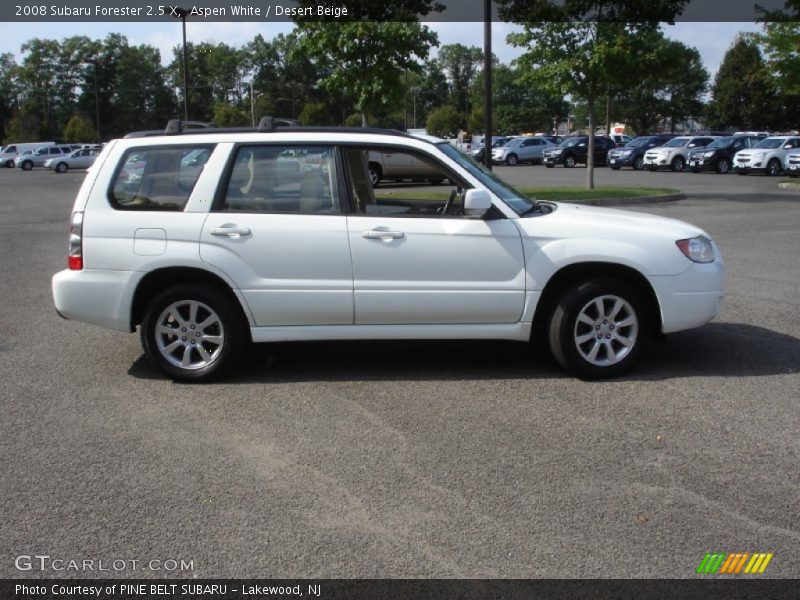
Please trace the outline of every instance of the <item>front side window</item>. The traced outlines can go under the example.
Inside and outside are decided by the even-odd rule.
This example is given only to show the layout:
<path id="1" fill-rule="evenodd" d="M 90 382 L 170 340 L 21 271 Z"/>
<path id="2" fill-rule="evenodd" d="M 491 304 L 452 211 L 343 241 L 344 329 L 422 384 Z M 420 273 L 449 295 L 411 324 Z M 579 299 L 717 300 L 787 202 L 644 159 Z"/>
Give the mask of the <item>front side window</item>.
<path id="1" fill-rule="evenodd" d="M 339 214 L 339 202 L 333 148 L 324 146 L 279 145 L 243 146 L 236 151 L 220 209 L 226 211 L 268 213 Z"/>
<path id="2" fill-rule="evenodd" d="M 675 138 L 664 144 L 664 147 L 684 147 L 690 142 L 691 138 Z"/>
<path id="3" fill-rule="evenodd" d="M 432 157 L 403 148 L 348 146 L 342 149 L 354 211 L 358 214 L 398 217 L 463 217 L 463 192 L 466 187 L 463 183 L 454 180 L 454 176 L 442 165 Z M 381 172 L 382 179 L 376 187 L 369 176 L 377 170 Z M 446 147 L 464 160 L 472 160 L 446 144 L 440 144 L 440 149 Z M 448 185 L 429 187 L 433 183 L 440 184 L 447 179 Z"/>
<path id="4" fill-rule="evenodd" d="M 122 157 L 109 193 L 109 198 L 113 206 L 118 209 L 139 210 L 182 210 L 186 204 L 202 169 L 202 164 L 187 158 L 199 152 L 210 154 L 214 146 L 210 145 L 188 146 L 176 147 L 158 147 L 129 149 Z"/>

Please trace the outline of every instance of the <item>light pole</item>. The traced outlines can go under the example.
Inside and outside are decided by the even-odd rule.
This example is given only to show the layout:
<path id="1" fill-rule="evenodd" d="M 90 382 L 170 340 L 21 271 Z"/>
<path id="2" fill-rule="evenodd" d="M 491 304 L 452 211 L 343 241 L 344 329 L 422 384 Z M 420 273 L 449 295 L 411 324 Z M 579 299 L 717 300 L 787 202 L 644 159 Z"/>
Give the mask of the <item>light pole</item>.
<path id="1" fill-rule="evenodd" d="M 190 14 L 188 10 L 178 7 L 173 11 L 173 15 L 182 20 L 182 38 L 183 42 L 182 53 L 183 82 L 184 92 L 184 120 L 189 121 L 188 94 L 188 78 L 187 55 L 186 30 L 186 17 Z"/>
<path id="2" fill-rule="evenodd" d="M 492 141 L 492 90 L 493 86 L 492 77 L 492 36 L 491 28 L 492 24 L 491 5 L 491 0 L 484 0 L 484 164 L 488 170 L 492 169 L 491 153 Z"/>
<path id="3" fill-rule="evenodd" d="M 95 56 L 94 58 L 87 58 L 85 62 L 93 64 L 94 68 L 94 84 L 95 106 L 96 128 L 97 144 L 101 143 L 100 121 L 99 106 L 99 98 L 98 75 L 98 60 Z"/>
<path id="4" fill-rule="evenodd" d="M 254 82 L 250 80 L 249 84 L 250 92 L 250 98 L 251 120 L 252 126 L 254 129 L 256 125 L 255 114 L 255 101 L 257 97 L 261 95 L 254 92 Z"/>

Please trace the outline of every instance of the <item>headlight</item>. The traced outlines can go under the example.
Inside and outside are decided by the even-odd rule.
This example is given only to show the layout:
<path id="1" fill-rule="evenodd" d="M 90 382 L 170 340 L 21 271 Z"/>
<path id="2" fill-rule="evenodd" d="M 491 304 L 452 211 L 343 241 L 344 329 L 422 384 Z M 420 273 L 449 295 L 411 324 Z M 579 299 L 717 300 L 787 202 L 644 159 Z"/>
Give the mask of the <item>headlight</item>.
<path id="1" fill-rule="evenodd" d="M 630 150 L 624 150 L 623 152 L 622 150 L 621 156 L 627 156 L 631 154 L 633 152 Z"/>
<path id="2" fill-rule="evenodd" d="M 763 160 L 765 156 L 765 153 L 761 152 L 753 154 L 753 158 L 756 160 Z"/>
<path id="3" fill-rule="evenodd" d="M 707 158 L 711 157 L 713 156 L 715 152 L 713 151 L 707 151 L 709 152 L 705 152 L 703 156 Z"/>
<path id="4" fill-rule="evenodd" d="M 560 149 L 557 149 L 552 151 L 552 154 L 557 155 L 562 153 L 564 151 Z"/>
<path id="5" fill-rule="evenodd" d="M 715 260 L 713 248 L 711 241 L 704 236 L 698 236 L 693 238 L 678 240 L 676 244 L 683 254 L 692 261 L 698 263 L 709 263 Z"/>

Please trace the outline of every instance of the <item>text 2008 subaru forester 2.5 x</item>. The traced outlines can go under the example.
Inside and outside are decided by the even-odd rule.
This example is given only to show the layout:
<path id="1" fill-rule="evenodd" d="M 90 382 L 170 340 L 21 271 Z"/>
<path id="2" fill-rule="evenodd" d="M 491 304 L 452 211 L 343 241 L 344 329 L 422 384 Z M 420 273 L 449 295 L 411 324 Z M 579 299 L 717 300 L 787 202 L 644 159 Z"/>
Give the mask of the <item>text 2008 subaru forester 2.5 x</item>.
<path id="1" fill-rule="evenodd" d="M 71 219 L 68 268 L 53 277 L 54 302 L 61 316 L 123 331 L 140 331 L 144 351 L 152 362 L 175 379 L 199 380 L 217 376 L 234 364 L 248 342 L 362 339 L 546 339 L 559 364 L 583 379 L 614 376 L 633 366 L 651 337 L 703 325 L 716 316 L 723 300 L 724 268 L 718 247 L 707 233 L 688 223 L 646 214 L 530 200 L 448 144 L 383 130 L 323 128 L 274 128 L 266 118 L 258 129 L 183 131 L 180 122 L 171 122 L 166 132 L 150 132 L 109 143 L 88 174 L 76 198 Z M 369 152 L 398 154 L 429 164 L 452 188 L 437 201 L 408 187 L 402 194 L 370 185 L 368 165 Z"/>

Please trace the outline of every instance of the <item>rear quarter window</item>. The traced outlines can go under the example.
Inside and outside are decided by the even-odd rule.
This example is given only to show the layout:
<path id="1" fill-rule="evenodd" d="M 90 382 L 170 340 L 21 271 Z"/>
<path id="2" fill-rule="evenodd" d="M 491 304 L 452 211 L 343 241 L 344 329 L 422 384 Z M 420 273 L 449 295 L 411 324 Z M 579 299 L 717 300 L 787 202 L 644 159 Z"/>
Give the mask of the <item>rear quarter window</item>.
<path id="1" fill-rule="evenodd" d="M 108 195 L 110 203 L 114 208 L 122 210 L 155 210 L 178 211 L 183 210 L 210 154 L 214 150 L 214 145 L 197 145 L 165 146 L 131 148 L 124 153 L 116 169 Z"/>

